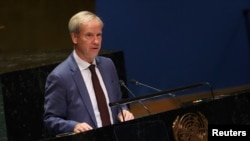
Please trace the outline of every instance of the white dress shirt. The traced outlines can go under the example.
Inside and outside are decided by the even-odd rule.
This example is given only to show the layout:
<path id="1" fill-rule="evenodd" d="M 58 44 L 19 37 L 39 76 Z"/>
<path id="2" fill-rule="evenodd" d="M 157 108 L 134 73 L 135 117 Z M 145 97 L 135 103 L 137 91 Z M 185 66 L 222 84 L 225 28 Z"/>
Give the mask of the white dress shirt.
<path id="1" fill-rule="evenodd" d="M 91 73 L 89 69 L 90 64 L 87 62 L 83 60 L 77 55 L 75 51 L 73 53 L 74 59 L 75 59 L 80 70 L 84 81 L 86 86 L 89 93 L 89 94 L 91 101 L 94 112 L 96 118 L 97 124 L 98 127 L 102 127 L 102 124 L 99 110 L 98 109 L 97 103 L 93 86 L 91 77 Z M 109 98 L 108 97 L 106 88 L 103 81 L 102 77 L 98 68 L 96 66 L 96 72 L 102 88 L 106 98 L 107 104 L 107 106 L 109 102 Z M 110 107 L 108 105 L 109 112 L 110 113 L 111 123 L 113 123 L 112 115 Z M 94 60 L 93 64 L 97 65 L 96 64 L 96 61 Z"/>

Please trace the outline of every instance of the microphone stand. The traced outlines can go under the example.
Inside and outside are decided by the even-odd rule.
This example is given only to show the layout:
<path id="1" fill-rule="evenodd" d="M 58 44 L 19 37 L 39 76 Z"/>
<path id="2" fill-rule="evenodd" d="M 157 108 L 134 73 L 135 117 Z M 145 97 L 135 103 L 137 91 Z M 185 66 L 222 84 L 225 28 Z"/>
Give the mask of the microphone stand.
<path id="1" fill-rule="evenodd" d="M 125 85 L 124 81 L 121 80 L 119 81 L 121 85 L 122 86 L 135 98 L 136 98 L 135 94 Z M 148 113 L 150 116 L 151 114 L 151 113 L 147 106 L 142 102 L 141 101 L 141 100 L 138 101 Z"/>

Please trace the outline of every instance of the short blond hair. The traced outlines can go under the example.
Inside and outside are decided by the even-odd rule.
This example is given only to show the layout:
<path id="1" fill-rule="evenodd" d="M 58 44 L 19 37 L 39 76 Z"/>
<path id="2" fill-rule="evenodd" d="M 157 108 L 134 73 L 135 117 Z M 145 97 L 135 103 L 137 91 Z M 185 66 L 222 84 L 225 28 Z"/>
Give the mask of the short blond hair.
<path id="1" fill-rule="evenodd" d="M 95 14 L 89 11 L 81 11 L 72 16 L 70 20 L 69 19 L 68 28 L 70 33 L 78 32 L 81 24 L 87 23 L 88 22 L 93 19 L 97 19 L 103 27 L 103 21 Z"/>

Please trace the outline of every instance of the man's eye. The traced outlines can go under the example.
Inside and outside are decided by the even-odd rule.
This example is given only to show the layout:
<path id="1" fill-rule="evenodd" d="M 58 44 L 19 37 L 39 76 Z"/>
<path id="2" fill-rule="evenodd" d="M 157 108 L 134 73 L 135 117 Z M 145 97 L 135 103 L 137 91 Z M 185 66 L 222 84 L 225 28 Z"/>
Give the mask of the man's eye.
<path id="1" fill-rule="evenodd" d="M 91 34 L 86 34 L 87 38 L 88 37 L 94 36 Z"/>

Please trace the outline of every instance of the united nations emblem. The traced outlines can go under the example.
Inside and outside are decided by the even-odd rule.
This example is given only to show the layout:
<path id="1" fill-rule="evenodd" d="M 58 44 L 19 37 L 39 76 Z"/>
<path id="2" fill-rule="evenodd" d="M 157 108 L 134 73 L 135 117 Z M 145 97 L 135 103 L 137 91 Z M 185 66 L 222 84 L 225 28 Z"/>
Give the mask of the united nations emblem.
<path id="1" fill-rule="evenodd" d="M 173 136 L 174 134 L 175 141 L 207 141 L 208 139 L 208 122 L 204 115 L 199 112 L 197 113 L 187 113 L 185 114 L 181 117 L 177 116 L 177 117 L 173 123 L 172 127 L 173 131 Z"/>

